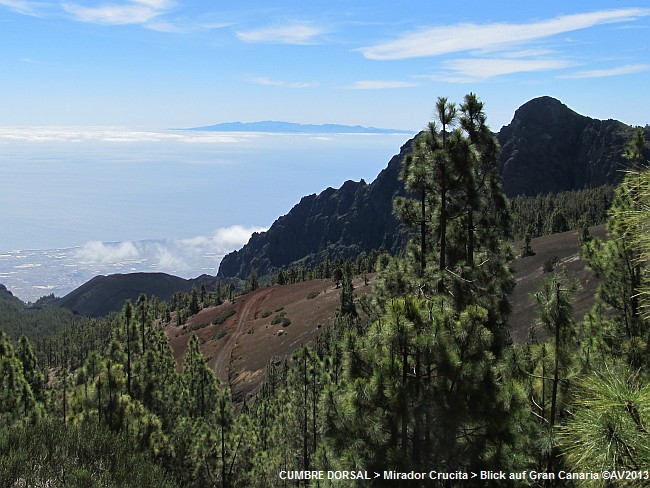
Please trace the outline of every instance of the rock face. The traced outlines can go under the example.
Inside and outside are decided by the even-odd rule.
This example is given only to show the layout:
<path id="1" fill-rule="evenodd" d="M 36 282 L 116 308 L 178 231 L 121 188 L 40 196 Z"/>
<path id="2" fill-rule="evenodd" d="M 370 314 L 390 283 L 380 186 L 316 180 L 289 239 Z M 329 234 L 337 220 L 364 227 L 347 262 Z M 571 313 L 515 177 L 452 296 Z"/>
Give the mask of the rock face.
<path id="1" fill-rule="evenodd" d="M 377 177 L 373 183 L 346 181 L 340 189 L 329 188 L 317 195 L 313 194 L 305 197 L 285 215 L 276 220 L 267 232 L 253 234 L 247 245 L 241 249 L 225 256 L 220 265 L 218 276 L 246 278 L 254 269 L 261 276 L 277 268 L 299 261 L 310 266 L 329 254 L 330 258 L 339 257 L 345 258 L 354 257 L 363 251 L 383 248 L 390 252 L 395 252 L 403 246 L 407 238 L 407 230 L 392 213 L 393 197 L 404 192 L 403 187 L 398 178 L 402 160 L 411 149 L 411 140 L 401 148 L 400 153 L 392 158 L 385 169 Z"/>
<path id="2" fill-rule="evenodd" d="M 629 162 L 621 156 L 632 136 L 633 128 L 615 120 L 596 120 L 576 113 L 557 100 L 550 97 L 539 97 L 528 102 L 517 110 L 511 123 L 500 130 L 497 136 L 502 148 L 500 170 L 504 190 L 508 196 L 525 195 L 536 195 L 540 193 L 552 193 L 618 183 L 623 179 L 623 171 Z"/>
<path id="3" fill-rule="evenodd" d="M 339 256 L 345 258 L 382 247 L 391 253 L 400 250 L 407 240 L 409 231 L 393 214 L 392 201 L 395 196 L 404 193 L 403 184 L 398 178 L 403 158 L 411 151 L 412 140 L 406 143 L 372 184 L 348 181 L 338 190 L 330 188 L 319 194 L 305 197 L 286 215 L 279 218 L 266 233 L 254 234 L 244 248 L 224 256 L 217 276 L 224 278 L 238 277 L 244 279 L 254 270 L 260 275 L 268 274 L 277 268 L 299 263 L 313 264 L 327 254 L 332 258 Z M 511 123 L 500 130 L 497 137 L 502 148 L 499 170 L 503 180 L 504 193 L 511 197 L 523 194 L 554 193 L 621 182 L 628 161 L 620 155 L 632 138 L 633 128 L 615 120 L 596 120 L 576 113 L 554 98 L 541 96 L 528 102 L 517 110 Z M 646 139 L 650 139 L 650 127 L 645 127 Z"/>

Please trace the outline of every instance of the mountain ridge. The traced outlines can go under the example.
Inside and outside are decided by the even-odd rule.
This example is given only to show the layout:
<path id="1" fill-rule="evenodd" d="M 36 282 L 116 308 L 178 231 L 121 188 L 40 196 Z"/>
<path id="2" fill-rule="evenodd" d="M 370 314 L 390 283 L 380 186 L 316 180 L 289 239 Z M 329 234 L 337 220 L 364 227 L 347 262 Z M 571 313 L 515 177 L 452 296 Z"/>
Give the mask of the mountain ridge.
<path id="1" fill-rule="evenodd" d="M 415 131 L 371 127 L 367 127 L 359 125 L 352 126 L 339 124 L 304 124 L 282 121 L 270 121 L 242 122 L 236 121 L 185 129 L 176 129 L 180 130 L 208 131 L 221 132 L 251 132 L 284 133 L 319 134 L 349 133 L 384 134 L 414 134 Z"/>
<path id="2" fill-rule="evenodd" d="M 300 264 L 313 264 L 325 256 L 347 258 L 381 247 L 395 253 L 407 242 L 409 230 L 393 215 L 392 201 L 395 196 L 405 194 L 404 186 L 398 177 L 402 161 L 411 150 L 414 138 L 406 142 L 372 183 L 347 181 L 338 189 L 329 188 L 320 193 L 304 197 L 286 214 L 278 218 L 266 232 L 254 234 L 243 248 L 228 254 L 222 259 L 218 273 L 219 278 L 246 278 L 254 269 L 260 276 L 271 273 L 277 268 Z M 508 197 L 558 192 L 619 183 L 629 163 L 621 154 L 634 133 L 632 127 L 611 119 L 603 121 L 578 114 L 556 99 L 545 96 L 533 99 L 518 108 L 511 123 L 501 128 L 496 136 L 502 148 L 499 169 L 504 191 Z M 650 136 L 650 127 L 646 126 L 646 134 Z"/>
<path id="3" fill-rule="evenodd" d="M 126 300 L 130 300 L 135 303 L 139 295 L 144 292 L 148 297 L 155 296 L 160 300 L 168 300 L 177 292 L 190 293 L 193 287 L 199 289 L 201 284 L 205 284 L 207 288 L 212 289 L 216 281 L 215 277 L 204 275 L 191 279 L 186 279 L 160 272 L 152 273 L 141 272 L 121 274 L 98 275 L 66 295 L 51 302 L 51 305 L 66 308 L 78 314 L 96 317 L 103 316 L 121 309 Z"/>

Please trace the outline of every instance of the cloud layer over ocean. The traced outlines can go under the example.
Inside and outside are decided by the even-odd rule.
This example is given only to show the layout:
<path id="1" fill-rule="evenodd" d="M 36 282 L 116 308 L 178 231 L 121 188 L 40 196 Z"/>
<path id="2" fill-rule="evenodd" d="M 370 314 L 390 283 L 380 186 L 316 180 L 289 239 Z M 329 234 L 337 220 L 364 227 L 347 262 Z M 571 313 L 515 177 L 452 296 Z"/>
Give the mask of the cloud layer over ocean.
<path id="1" fill-rule="evenodd" d="M 235 225 L 215 230 L 211 235 L 180 239 L 109 242 L 90 241 L 80 247 L 62 249 L 13 251 L 0 254 L 0 281 L 15 295 L 25 301 L 34 301 L 41 296 L 53 293 L 57 296 L 63 296 L 96 275 L 137 272 L 163 272 L 190 279 L 201 274 L 216 275 L 221 258 L 227 253 L 243 246 L 254 232 L 263 232 L 265 228 Z"/>

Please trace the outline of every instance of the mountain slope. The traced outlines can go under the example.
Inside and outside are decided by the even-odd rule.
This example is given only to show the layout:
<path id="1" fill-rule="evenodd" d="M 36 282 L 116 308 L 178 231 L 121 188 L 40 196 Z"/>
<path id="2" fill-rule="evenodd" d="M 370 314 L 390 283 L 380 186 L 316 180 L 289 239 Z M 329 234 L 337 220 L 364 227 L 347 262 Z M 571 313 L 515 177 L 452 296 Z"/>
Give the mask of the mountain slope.
<path id="1" fill-rule="evenodd" d="M 55 301 L 53 305 L 69 309 L 76 313 L 93 317 L 103 316 L 113 312 L 120 311 L 127 299 L 135 303 L 140 293 L 145 293 L 148 297 L 155 296 L 161 300 L 169 300 L 175 292 L 191 292 L 193 286 L 198 289 L 204 283 L 209 289 L 214 285 L 215 277 L 203 276 L 194 279 L 188 280 L 163 273 L 131 273 L 127 274 L 100 275 L 95 277 L 67 295 Z"/>
<path id="2" fill-rule="evenodd" d="M 392 252 L 398 251 L 408 239 L 408 229 L 393 215 L 392 202 L 394 196 L 404 193 L 403 183 L 398 179 L 402 161 L 411 149 L 412 139 L 403 145 L 398 155 L 394 156 L 373 183 L 347 181 L 339 190 L 329 188 L 321 193 L 305 197 L 285 215 L 279 218 L 266 233 L 254 234 L 242 249 L 226 255 L 221 262 L 218 274 L 221 278 L 237 277 L 244 279 L 254 270 L 261 275 L 271 273 L 274 269 L 300 263 L 313 264 L 326 255 L 346 258 L 381 247 Z M 620 182 L 627 163 L 621 154 L 632 137 L 633 128 L 615 120 L 602 121 L 579 115 L 552 97 L 540 97 L 526 103 L 516 111 L 512 122 L 500 130 L 497 136 L 502 148 L 499 170 L 502 176 L 504 192 L 508 195 L 551 193 Z M 650 127 L 646 127 L 646 133 L 650 139 Z"/>
<path id="3" fill-rule="evenodd" d="M 259 387 L 265 377 L 264 372 L 269 363 L 279 364 L 301 345 L 314 343 L 317 337 L 330 325 L 340 303 L 339 291 L 331 280 L 314 280 L 292 284 L 266 287 L 238 297 L 235 301 L 204 309 L 178 328 L 173 321 L 165 326 L 175 357 L 180 366 L 191 334 L 197 334 L 201 343 L 201 351 L 207 359 L 209 365 L 224 383 L 231 384 L 234 401 L 240 402 Z M 510 297 L 512 308 L 509 324 L 513 341 L 519 343 L 528 342 L 530 328 L 538 322 L 538 309 L 530 295 L 539 289 L 544 277 L 549 276 L 544 270 L 544 263 L 551 260 L 557 262 L 555 269 L 565 273 L 569 280 L 579 283 L 579 290 L 572 295 L 575 320 L 580 321 L 592 306 L 600 282 L 588 268 L 579 255 L 580 243 L 578 232 L 571 231 L 532 239 L 532 247 L 536 254 L 524 258 L 518 257 L 511 263 L 517 283 Z M 373 287 L 358 277 L 354 281 L 355 293 L 357 297 L 370 292 Z M 236 312 L 223 323 L 215 324 L 214 318 L 230 308 Z M 590 228 L 592 237 L 606 238 L 605 226 Z M 281 312 L 292 322 L 287 326 L 272 320 Z M 537 327 L 537 338 L 545 337 L 549 332 Z"/>

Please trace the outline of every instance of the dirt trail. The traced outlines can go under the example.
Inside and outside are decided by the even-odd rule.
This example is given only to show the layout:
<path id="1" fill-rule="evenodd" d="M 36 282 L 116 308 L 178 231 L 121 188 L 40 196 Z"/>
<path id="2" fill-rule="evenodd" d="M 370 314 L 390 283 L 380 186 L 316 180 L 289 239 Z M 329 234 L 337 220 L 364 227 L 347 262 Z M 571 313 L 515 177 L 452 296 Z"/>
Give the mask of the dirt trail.
<path id="1" fill-rule="evenodd" d="M 229 383 L 230 369 L 233 351 L 242 333 L 247 322 L 254 320 L 254 315 L 256 308 L 273 290 L 269 288 L 261 291 L 255 294 L 250 294 L 239 300 L 245 301 L 237 315 L 238 317 L 237 322 L 233 328 L 226 337 L 226 341 L 223 346 L 215 363 L 214 370 L 221 380 Z"/>

